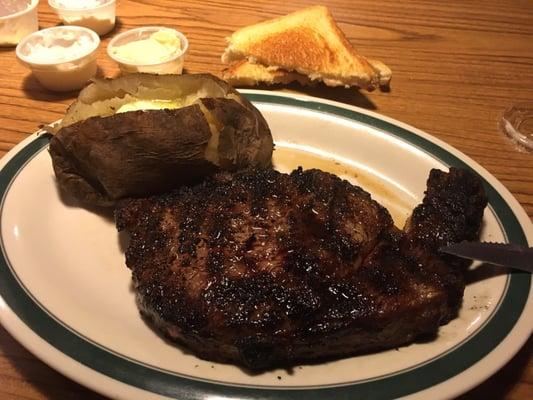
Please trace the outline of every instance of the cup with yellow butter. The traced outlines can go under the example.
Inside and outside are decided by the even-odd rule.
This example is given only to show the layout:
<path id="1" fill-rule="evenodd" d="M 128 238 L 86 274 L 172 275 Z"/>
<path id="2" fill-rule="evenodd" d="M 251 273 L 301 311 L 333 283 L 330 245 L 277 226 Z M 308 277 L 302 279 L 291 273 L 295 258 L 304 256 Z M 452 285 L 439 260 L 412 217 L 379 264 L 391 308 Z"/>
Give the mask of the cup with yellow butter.
<path id="1" fill-rule="evenodd" d="M 129 30 L 118 35 L 111 40 L 107 48 L 108 55 L 119 64 L 120 69 L 124 73 L 143 72 L 161 74 L 181 74 L 186 53 L 188 49 L 188 39 L 180 32 L 170 28 L 153 26 L 155 27 L 143 27 Z"/>

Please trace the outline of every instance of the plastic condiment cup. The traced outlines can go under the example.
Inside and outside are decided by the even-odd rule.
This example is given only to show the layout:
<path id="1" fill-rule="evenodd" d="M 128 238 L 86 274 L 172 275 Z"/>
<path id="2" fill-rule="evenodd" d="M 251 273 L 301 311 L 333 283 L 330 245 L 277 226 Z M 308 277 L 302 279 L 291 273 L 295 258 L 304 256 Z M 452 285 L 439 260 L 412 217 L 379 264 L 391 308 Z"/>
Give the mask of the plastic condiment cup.
<path id="1" fill-rule="evenodd" d="M 114 37 L 109 43 L 107 49 L 108 55 L 119 65 L 120 69 L 123 73 L 134 73 L 139 72 L 159 74 L 181 74 L 185 56 L 188 50 L 188 41 L 185 35 L 175 29 L 159 26 L 150 26 L 132 29 L 124 32 Z M 176 35 L 180 41 L 180 49 L 172 54 L 166 59 L 162 61 L 146 59 L 136 63 L 130 60 L 122 58 L 113 51 L 118 47 L 136 41 L 147 39 L 153 34 L 162 30 L 165 31 L 170 31 Z"/>
<path id="2" fill-rule="evenodd" d="M 115 27 L 116 13 L 116 0 L 96 0 L 92 3 L 85 0 L 48 0 L 49 5 L 55 11 L 62 22 L 66 25 L 73 25 L 86 27 L 93 30 L 101 36 L 111 31 Z"/>
<path id="3" fill-rule="evenodd" d="M 99 36 L 93 31 L 84 27 L 72 26 L 59 26 L 41 30 L 31 34 L 23 39 L 16 48 L 16 56 L 22 64 L 30 68 L 37 80 L 46 88 L 56 91 L 69 91 L 82 88 L 89 80 L 95 76 L 97 69 L 97 51 L 100 41 Z M 83 39 L 87 44 L 79 48 L 79 51 L 73 51 L 74 39 L 79 40 Z M 37 58 L 38 53 L 37 49 L 47 57 Z"/>
<path id="4" fill-rule="evenodd" d="M 34 0 L 13 1 L 5 2 L 0 0 L 3 9 L 10 10 L 12 5 L 14 10 L 18 10 L 11 14 L 0 16 L 0 46 L 15 46 L 23 38 L 29 34 L 38 30 L 38 17 L 37 6 L 40 0 Z"/>

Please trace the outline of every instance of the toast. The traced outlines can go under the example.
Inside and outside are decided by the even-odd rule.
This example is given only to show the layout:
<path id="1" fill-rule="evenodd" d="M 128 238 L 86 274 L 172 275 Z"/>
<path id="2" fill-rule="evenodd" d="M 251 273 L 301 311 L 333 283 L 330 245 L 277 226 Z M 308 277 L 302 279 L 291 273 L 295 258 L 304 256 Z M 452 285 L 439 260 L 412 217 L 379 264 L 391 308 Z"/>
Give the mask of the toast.
<path id="1" fill-rule="evenodd" d="M 228 45 L 222 57 L 224 63 L 240 62 L 240 64 L 232 64 L 224 74 L 231 82 L 233 78 L 232 71 L 241 72 L 240 79 L 252 81 L 260 75 L 264 75 L 273 81 L 301 80 L 295 73 L 306 76 L 309 82 L 319 80 L 331 86 L 356 86 L 368 89 L 387 84 L 391 75 L 390 70 L 383 63 L 373 64 L 354 49 L 335 22 L 329 10 L 323 6 L 312 6 L 281 17 L 266 21 L 237 30 L 228 39 Z M 252 66 L 241 62 L 246 59 Z M 247 76 L 244 72 L 251 73 Z"/>
<path id="2" fill-rule="evenodd" d="M 287 71 L 278 67 L 268 67 L 261 64 L 255 64 L 250 62 L 245 59 L 233 63 L 223 71 L 223 79 L 235 86 L 255 86 L 261 84 L 271 85 L 278 84 L 287 84 L 295 81 L 304 86 L 314 85 L 317 81 L 313 81 L 305 75 L 292 71 Z M 368 59 L 369 62 L 379 75 L 379 83 L 380 87 L 385 87 L 389 84 L 392 73 L 390 69 L 383 63 L 379 61 Z M 336 80 L 326 80 L 325 84 L 329 86 L 345 86 L 343 82 Z"/>
<path id="3" fill-rule="evenodd" d="M 265 84 L 269 85 L 278 84 L 287 84 L 295 81 L 299 82 L 302 86 L 313 84 L 313 82 L 306 76 L 296 72 L 291 72 L 275 67 L 268 67 L 261 64 L 255 64 L 244 59 L 233 63 L 223 71 L 223 79 L 232 85 L 237 86 L 254 86 L 260 84 Z"/>

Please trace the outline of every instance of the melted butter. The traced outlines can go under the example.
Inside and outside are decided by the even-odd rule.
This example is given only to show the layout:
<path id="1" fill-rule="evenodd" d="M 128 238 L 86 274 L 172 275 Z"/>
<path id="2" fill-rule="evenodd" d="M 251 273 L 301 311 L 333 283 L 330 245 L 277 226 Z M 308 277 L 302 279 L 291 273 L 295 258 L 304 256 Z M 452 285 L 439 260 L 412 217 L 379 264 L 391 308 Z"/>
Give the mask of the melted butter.
<path id="1" fill-rule="evenodd" d="M 182 108 L 182 102 L 177 100 L 160 100 L 156 99 L 148 100 L 139 99 L 134 101 L 129 102 L 122 105 L 116 110 L 116 113 L 120 113 L 139 110 L 150 110 L 173 109 Z"/>
<path id="2" fill-rule="evenodd" d="M 275 169 L 284 172 L 289 172 L 301 166 L 304 169 L 310 169 L 315 168 L 327 172 L 332 173 L 356 185 L 361 187 L 372 195 L 372 198 L 388 209 L 397 227 L 403 227 L 414 206 L 408 199 L 406 195 L 397 188 L 368 171 L 340 162 L 336 159 L 323 157 L 316 154 L 298 149 L 288 147 L 276 146 L 273 156 L 273 162 Z"/>

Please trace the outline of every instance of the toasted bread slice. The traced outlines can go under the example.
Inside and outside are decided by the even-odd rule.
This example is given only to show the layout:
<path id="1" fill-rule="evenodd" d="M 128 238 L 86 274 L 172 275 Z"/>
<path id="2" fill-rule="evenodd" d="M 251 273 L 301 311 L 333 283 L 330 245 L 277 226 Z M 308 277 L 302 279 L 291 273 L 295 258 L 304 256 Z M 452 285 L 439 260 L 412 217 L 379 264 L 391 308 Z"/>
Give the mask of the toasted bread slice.
<path id="1" fill-rule="evenodd" d="M 287 84 L 296 81 L 305 86 L 312 85 L 317 81 L 312 81 L 305 75 L 292 71 L 287 71 L 278 67 L 270 67 L 255 63 L 251 63 L 245 59 L 233 63 L 223 71 L 223 79 L 235 86 L 254 86 L 260 84 L 265 84 L 269 85 L 276 84 Z M 379 82 L 380 86 L 387 86 L 391 78 L 391 71 L 386 65 L 379 61 L 368 59 L 368 61 L 379 75 Z M 329 86 L 346 86 L 342 81 L 325 79 L 324 83 Z"/>
<path id="2" fill-rule="evenodd" d="M 367 59 L 367 60 L 371 65 L 379 76 L 379 84 L 381 87 L 385 87 L 389 85 L 392 76 L 392 72 L 390 68 L 385 64 L 382 62 L 378 60 L 372 59 Z"/>
<path id="3" fill-rule="evenodd" d="M 303 85 L 308 85 L 313 84 L 307 76 L 295 72 L 291 72 L 281 69 L 278 67 L 268 67 L 261 64 L 255 64 L 250 62 L 245 59 L 245 60 L 236 61 L 223 71 L 223 79 L 225 80 L 234 86 L 254 86 L 260 84 L 287 84 L 296 81 Z"/>
<path id="4" fill-rule="evenodd" d="M 380 74 L 369 62 L 366 58 L 357 53 L 336 24 L 328 9 L 323 6 L 312 6 L 290 14 L 243 28 L 233 33 L 228 39 L 228 45 L 222 57 L 222 62 L 229 63 L 246 59 L 254 63 L 277 68 L 290 72 L 297 72 L 308 77 L 311 81 L 320 80 L 339 86 L 357 86 L 372 89 L 380 84 Z"/>

